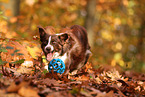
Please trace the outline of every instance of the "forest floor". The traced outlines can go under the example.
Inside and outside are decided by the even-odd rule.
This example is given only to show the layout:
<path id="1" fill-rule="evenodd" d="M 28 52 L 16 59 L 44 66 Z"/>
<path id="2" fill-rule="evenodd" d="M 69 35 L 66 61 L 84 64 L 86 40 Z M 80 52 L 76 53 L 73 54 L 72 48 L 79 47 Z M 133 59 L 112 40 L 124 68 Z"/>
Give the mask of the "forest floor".
<path id="1" fill-rule="evenodd" d="M 0 97 L 56 97 L 54 96 L 63 97 L 96 97 L 129 97 L 127 96 L 134 97 L 144 97 L 145 95 L 145 74 L 138 73 L 131 71 L 127 71 L 121 72 L 118 70 L 114 68 L 107 66 L 109 67 L 101 67 L 101 66 L 96 69 L 92 67 L 98 64 L 92 64 L 88 62 L 76 75 L 70 75 L 58 74 L 54 72 L 50 73 L 46 70 L 44 68 L 45 64 L 42 60 L 42 56 L 38 57 L 38 59 L 35 59 L 28 54 L 26 49 L 21 45 L 17 42 L 13 40 L 9 41 L 6 46 L 5 48 L 2 44 L 0 49 L 1 51 L 1 57 L 0 64 L 4 64 L 0 66 Z M 15 60 L 16 58 L 17 60 L 19 56 L 19 61 Z M 13 62 L 9 61 L 13 60 Z"/>
<path id="2" fill-rule="evenodd" d="M 23 71 L 27 69 L 30 69 L 31 73 L 20 73 L 16 68 L 1 66 L 0 73 L 0 97 L 53 97 L 57 96 L 62 97 L 91 97 L 129 97 L 127 96 L 134 97 L 141 97 L 145 96 L 145 74 L 141 74 L 130 72 L 125 72 L 120 74 L 116 69 L 105 70 L 105 69 L 101 67 L 97 69 L 93 69 L 91 64 L 87 63 L 85 67 L 75 75 L 62 75 L 52 72 L 53 73 L 49 73 L 46 71 L 41 71 L 39 67 L 35 66 L 35 69 L 23 67 L 24 66 L 18 67 Z"/>

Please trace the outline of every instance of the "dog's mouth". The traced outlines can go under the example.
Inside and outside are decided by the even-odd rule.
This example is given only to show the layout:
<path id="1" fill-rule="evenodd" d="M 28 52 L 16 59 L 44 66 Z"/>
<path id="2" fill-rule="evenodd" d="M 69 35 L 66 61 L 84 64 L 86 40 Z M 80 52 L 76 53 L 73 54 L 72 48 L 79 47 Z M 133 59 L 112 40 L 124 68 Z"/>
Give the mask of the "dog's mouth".
<path id="1" fill-rule="evenodd" d="M 51 61 L 52 59 L 57 58 L 61 55 L 59 54 L 61 53 L 53 51 L 46 54 L 48 55 L 46 55 L 47 59 L 46 57 L 47 61 Z"/>
<path id="2" fill-rule="evenodd" d="M 51 61 L 52 60 L 54 56 L 53 57 L 54 53 L 55 52 L 49 52 L 47 55 L 47 61 Z"/>

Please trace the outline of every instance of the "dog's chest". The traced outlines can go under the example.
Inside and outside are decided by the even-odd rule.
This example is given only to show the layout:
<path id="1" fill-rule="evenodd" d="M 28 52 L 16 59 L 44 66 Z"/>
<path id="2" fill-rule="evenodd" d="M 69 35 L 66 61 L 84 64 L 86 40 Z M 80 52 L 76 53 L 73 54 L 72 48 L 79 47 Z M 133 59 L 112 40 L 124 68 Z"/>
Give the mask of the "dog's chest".
<path id="1" fill-rule="evenodd" d="M 67 53 L 63 54 L 63 56 L 59 56 L 59 53 L 55 52 L 57 53 L 54 53 L 54 58 L 59 58 L 60 59 L 65 63 L 67 59 L 68 58 Z"/>

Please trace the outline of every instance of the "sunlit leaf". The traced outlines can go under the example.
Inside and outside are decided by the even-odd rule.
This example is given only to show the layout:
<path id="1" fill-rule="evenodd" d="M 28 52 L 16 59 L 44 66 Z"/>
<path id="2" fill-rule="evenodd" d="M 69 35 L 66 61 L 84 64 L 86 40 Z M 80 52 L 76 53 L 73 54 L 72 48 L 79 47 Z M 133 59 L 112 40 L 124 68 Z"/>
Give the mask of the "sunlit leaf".
<path id="1" fill-rule="evenodd" d="M 0 10 L 0 15 L 3 14 L 2 10 L 1 12 Z"/>
<path id="2" fill-rule="evenodd" d="M 6 20 L 9 19 L 5 16 L 0 16 L 0 18 L 2 18 Z"/>
<path id="3" fill-rule="evenodd" d="M 121 53 L 117 53 L 114 55 L 114 59 L 117 61 L 118 61 L 122 58 L 122 54 Z"/>
<path id="4" fill-rule="evenodd" d="M 37 59 L 38 56 L 41 51 L 41 49 L 40 48 L 36 46 L 32 48 L 28 46 L 27 47 L 27 51 L 29 52 L 32 57 L 33 58 Z"/>

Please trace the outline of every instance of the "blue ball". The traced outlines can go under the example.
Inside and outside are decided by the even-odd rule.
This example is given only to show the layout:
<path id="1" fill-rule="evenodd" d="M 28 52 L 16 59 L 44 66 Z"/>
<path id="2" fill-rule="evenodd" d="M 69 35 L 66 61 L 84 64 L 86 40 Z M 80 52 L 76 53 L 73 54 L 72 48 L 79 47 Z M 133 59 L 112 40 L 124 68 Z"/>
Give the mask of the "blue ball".
<path id="1" fill-rule="evenodd" d="M 49 72 L 52 72 L 50 71 L 55 70 L 53 71 L 61 74 L 64 73 L 65 69 L 65 65 L 63 61 L 60 59 L 52 59 L 49 64 L 48 67 Z"/>

